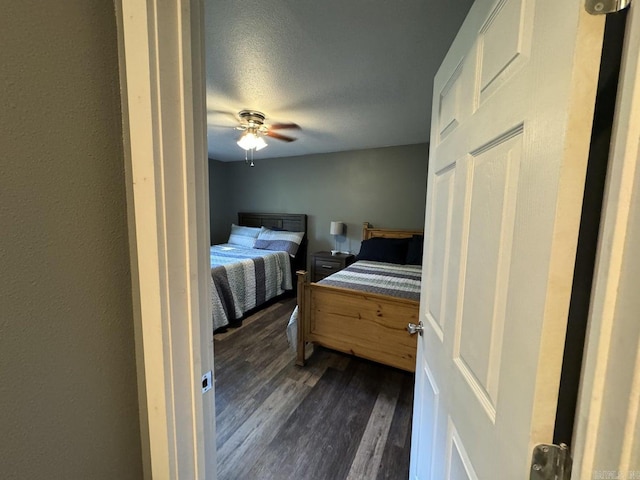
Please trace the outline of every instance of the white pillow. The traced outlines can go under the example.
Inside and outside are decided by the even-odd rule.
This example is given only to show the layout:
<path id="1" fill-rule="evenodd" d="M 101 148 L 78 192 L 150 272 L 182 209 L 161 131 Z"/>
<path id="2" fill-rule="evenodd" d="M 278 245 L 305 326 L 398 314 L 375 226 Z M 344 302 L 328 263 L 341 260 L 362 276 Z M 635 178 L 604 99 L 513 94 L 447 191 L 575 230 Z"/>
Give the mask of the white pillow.
<path id="1" fill-rule="evenodd" d="M 253 248 L 256 240 L 260 231 L 260 227 L 252 227 L 240 226 L 232 224 L 231 228 L 231 232 L 227 243 L 246 247 Z"/>

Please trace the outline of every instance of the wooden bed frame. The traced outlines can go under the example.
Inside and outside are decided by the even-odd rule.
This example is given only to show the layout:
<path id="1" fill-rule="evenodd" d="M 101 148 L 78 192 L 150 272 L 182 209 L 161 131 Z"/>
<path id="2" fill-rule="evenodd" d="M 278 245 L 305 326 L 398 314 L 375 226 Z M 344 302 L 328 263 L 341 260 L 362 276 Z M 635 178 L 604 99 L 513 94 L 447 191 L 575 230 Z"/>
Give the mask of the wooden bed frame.
<path id="1" fill-rule="evenodd" d="M 415 371 L 417 341 L 416 336 L 409 335 L 406 329 L 408 323 L 418 323 L 419 311 L 419 301 L 393 297 L 309 282 L 308 273 L 304 270 L 297 271 L 298 279 L 297 297 L 298 301 L 298 332 L 296 365 L 304 366 L 305 360 L 305 347 L 308 342 L 361 357 L 408 371 Z M 423 235 L 422 231 L 397 230 L 374 228 L 368 223 L 364 223 L 363 232 L 363 240 L 375 237 L 394 238 L 408 238 L 414 235 Z"/>

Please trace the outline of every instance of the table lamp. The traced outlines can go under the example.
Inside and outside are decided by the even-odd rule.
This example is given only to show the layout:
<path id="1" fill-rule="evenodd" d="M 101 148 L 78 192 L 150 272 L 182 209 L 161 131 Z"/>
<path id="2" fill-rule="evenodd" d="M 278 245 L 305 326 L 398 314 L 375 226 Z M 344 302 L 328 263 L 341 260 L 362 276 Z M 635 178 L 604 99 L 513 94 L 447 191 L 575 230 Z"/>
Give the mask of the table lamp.
<path id="1" fill-rule="evenodd" d="M 337 237 L 338 235 L 342 235 L 344 227 L 344 226 L 343 222 L 336 221 L 332 221 L 331 223 L 330 230 L 330 234 L 334 236 L 335 242 L 335 249 L 331 251 L 332 255 L 335 255 L 341 252 L 337 249 Z"/>

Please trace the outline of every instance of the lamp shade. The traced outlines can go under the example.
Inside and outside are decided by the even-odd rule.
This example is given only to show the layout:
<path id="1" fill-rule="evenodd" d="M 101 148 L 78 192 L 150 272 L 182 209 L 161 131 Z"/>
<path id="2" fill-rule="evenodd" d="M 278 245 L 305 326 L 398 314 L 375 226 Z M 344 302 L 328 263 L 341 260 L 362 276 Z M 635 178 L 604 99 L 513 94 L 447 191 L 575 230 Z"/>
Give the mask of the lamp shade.
<path id="1" fill-rule="evenodd" d="M 331 223 L 330 230 L 330 234 L 333 235 L 341 235 L 343 232 L 343 222 L 336 221 L 332 221 Z"/>
<path id="2" fill-rule="evenodd" d="M 262 137 L 257 137 L 255 144 L 255 147 L 256 151 L 259 151 L 268 146 L 268 145 Z"/>

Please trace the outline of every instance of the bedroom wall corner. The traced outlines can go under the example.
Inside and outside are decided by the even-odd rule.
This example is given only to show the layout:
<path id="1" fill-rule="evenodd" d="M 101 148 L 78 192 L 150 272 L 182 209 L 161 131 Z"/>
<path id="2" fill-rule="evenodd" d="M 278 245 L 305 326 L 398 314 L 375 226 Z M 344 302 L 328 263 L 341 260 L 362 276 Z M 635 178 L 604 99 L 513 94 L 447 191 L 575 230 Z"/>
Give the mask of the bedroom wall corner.
<path id="1" fill-rule="evenodd" d="M 229 181 L 229 169 L 227 163 L 216 160 L 210 158 L 208 163 L 209 171 L 209 189 L 211 244 L 225 243 L 229 236 L 231 223 L 237 223 L 237 212 L 233 212 L 229 207 L 229 199 L 231 192 Z"/>

